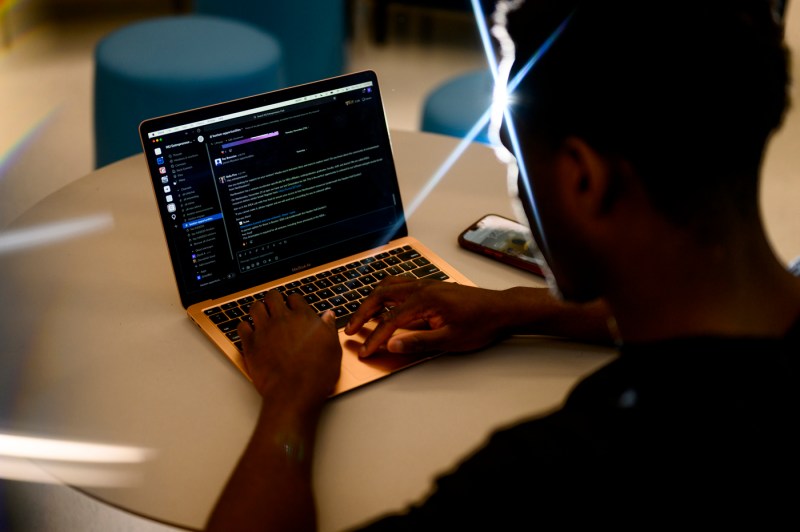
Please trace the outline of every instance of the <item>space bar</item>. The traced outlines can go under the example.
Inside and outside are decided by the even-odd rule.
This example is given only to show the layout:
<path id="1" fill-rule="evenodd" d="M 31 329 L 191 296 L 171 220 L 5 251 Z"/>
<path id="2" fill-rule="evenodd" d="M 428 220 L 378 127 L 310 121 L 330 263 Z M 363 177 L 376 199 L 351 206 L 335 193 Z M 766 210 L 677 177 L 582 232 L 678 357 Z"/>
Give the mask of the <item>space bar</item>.
<path id="1" fill-rule="evenodd" d="M 337 330 L 342 328 L 346 326 L 351 316 L 352 315 L 344 315 L 346 316 L 337 317 L 335 321 Z"/>

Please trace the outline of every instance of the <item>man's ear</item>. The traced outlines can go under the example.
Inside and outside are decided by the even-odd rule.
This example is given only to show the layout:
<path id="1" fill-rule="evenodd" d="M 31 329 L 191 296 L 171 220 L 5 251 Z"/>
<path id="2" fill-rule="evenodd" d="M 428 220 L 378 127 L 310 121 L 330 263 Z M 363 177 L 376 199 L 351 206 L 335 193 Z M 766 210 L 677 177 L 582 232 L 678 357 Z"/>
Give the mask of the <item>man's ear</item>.
<path id="1" fill-rule="evenodd" d="M 580 137 L 569 137 L 564 140 L 558 153 L 559 177 L 559 187 L 565 207 L 571 210 L 573 215 L 593 218 L 607 214 L 618 198 L 621 182 L 614 164 Z"/>

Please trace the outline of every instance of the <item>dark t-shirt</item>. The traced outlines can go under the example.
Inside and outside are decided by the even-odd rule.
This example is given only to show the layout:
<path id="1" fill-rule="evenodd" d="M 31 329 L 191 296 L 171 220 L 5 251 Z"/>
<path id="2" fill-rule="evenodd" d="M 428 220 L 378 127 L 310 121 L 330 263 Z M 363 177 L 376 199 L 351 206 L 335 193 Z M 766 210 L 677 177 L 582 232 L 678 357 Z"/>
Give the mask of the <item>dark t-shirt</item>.
<path id="1" fill-rule="evenodd" d="M 677 527 L 751 525 L 797 529 L 800 499 L 798 468 L 798 357 L 800 353 L 800 320 L 784 339 L 694 338 L 623 347 L 617 359 L 577 384 L 560 411 L 494 434 L 487 445 L 465 460 L 453 473 L 439 479 L 431 498 L 401 515 L 389 517 L 372 524 L 367 530 L 510 530 L 608 524 L 607 528 L 648 529 L 664 526 Z"/>

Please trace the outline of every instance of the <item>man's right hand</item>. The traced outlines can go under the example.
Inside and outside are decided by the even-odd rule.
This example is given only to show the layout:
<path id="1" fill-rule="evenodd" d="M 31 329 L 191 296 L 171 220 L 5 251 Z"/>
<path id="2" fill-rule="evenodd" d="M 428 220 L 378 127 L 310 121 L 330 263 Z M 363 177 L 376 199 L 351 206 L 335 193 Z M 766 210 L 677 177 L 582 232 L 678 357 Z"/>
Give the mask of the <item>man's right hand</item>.
<path id="1" fill-rule="evenodd" d="M 383 346 L 392 353 L 410 353 L 445 350 L 450 351 L 469 351 L 484 347 L 502 335 L 503 321 L 497 318 L 504 308 L 502 292 L 431 280 L 414 280 L 401 277 L 386 278 L 361 305 L 351 318 L 345 330 L 348 335 L 357 334 L 368 321 L 374 318 L 380 323 L 367 337 L 359 352 L 360 357 L 367 357 Z M 399 328 L 415 330 L 402 332 L 392 336 Z"/>

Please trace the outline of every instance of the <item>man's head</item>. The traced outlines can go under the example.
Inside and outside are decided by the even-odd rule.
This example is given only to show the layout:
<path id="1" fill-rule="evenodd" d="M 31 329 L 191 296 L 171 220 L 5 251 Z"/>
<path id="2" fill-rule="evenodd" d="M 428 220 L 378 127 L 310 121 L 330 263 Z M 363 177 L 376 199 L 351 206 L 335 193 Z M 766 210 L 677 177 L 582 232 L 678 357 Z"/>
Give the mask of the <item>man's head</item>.
<path id="1" fill-rule="evenodd" d="M 639 183 L 652 210 L 672 225 L 692 231 L 700 240 L 714 241 L 739 223 L 757 220 L 758 175 L 766 142 L 780 124 L 787 105 L 787 55 L 770 0 L 528 0 L 510 16 L 509 31 L 516 44 L 517 66 L 525 63 L 564 20 L 569 19 L 562 33 L 513 94 L 512 116 L 522 144 L 535 198 L 547 193 L 546 179 L 559 169 L 546 166 L 558 150 L 580 148 L 600 157 L 611 173 L 603 201 L 612 206 L 628 178 Z M 544 224 L 548 234 L 546 208 L 538 201 Z M 555 235 L 545 234 L 553 249 Z M 580 299 L 598 294 L 576 294 Z"/>

